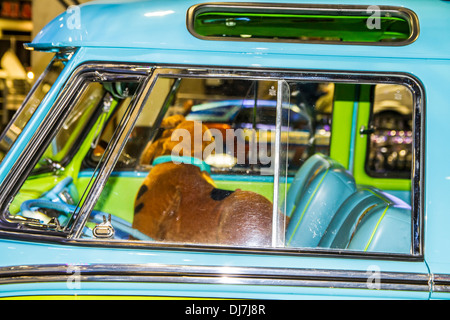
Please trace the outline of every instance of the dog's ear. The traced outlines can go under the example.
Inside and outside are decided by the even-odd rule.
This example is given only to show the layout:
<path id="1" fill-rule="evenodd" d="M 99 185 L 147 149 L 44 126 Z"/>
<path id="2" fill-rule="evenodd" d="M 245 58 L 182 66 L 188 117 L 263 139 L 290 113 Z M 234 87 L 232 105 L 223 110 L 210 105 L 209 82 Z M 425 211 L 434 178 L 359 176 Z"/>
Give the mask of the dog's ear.
<path id="1" fill-rule="evenodd" d="M 176 127 L 185 120 L 185 117 L 183 115 L 177 114 L 168 117 L 162 120 L 160 127 L 160 128 L 167 129 L 173 129 Z"/>
<path id="2" fill-rule="evenodd" d="M 152 143 L 148 143 L 145 148 L 140 157 L 139 164 L 144 165 L 152 164 L 153 160 L 156 156 L 158 151 L 162 148 L 163 142 L 165 141 L 160 139 Z"/>

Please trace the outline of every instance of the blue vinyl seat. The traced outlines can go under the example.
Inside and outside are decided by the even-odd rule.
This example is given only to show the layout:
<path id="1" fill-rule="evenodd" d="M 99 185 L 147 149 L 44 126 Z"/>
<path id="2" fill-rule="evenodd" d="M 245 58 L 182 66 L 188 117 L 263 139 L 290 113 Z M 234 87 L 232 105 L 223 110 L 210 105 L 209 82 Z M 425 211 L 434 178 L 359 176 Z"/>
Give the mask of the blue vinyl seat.
<path id="1" fill-rule="evenodd" d="M 335 213 L 345 199 L 357 190 L 354 179 L 345 169 L 342 165 L 326 156 L 319 154 L 315 154 L 308 159 L 298 171 L 288 191 L 286 199 L 286 214 L 290 219 L 286 232 L 286 245 L 292 247 L 316 247 L 326 230 Z"/>
<path id="2" fill-rule="evenodd" d="M 401 200 L 374 188 L 370 187 L 363 187 L 347 198 L 336 213 L 319 243 L 319 247 L 328 248 L 348 249 L 352 250 L 374 252 L 399 253 L 410 253 L 411 247 L 411 207 Z"/>

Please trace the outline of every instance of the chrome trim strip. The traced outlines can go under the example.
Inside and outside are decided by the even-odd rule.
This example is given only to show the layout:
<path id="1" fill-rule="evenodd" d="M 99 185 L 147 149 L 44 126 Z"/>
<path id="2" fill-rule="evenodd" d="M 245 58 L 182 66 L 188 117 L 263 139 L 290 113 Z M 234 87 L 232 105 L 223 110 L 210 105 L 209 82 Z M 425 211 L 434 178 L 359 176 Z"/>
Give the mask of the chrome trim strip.
<path id="1" fill-rule="evenodd" d="M 379 290 L 394 290 L 430 292 L 430 278 L 428 274 L 411 273 L 379 272 L 379 285 L 375 289 L 371 281 L 372 272 L 341 270 L 250 267 L 202 266 L 191 266 L 144 264 L 127 264 L 123 265 L 111 264 L 94 264 L 92 265 L 45 265 L 13 266 L 0 268 L 0 284 L 28 283 L 37 282 L 60 282 L 67 281 L 76 272 L 80 281 L 115 282 L 128 282 L 198 284 L 254 285 L 268 286 L 337 288 Z"/>
<path id="2" fill-rule="evenodd" d="M 433 277 L 432 286 L 432 290 L 433 292 L 446 293 L 450 293 L 450 274 L 434 274 Z"/>

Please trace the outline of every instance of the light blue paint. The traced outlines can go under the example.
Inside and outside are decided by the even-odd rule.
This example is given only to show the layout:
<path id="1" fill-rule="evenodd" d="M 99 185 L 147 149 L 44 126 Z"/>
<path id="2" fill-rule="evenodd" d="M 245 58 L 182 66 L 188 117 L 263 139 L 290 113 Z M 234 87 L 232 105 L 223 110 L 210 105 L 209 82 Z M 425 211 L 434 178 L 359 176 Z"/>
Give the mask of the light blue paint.
<path id="1" fill-rule="evenodd" d="M 387 5 L 405 7 L 411 9 L 420 17 L 420 36 L 414 43 L 408 46 L 395 47 L 349 46 L 299 44 L 287 43 L 282 44 L 263 42 L 231 42 L 205 41 L 197 38 L 190 34 L 186 26 L 186 13 L 190 7 L 200 2 L 193 0 L 175 0 L 169 1 L 157 0 L 155 1 L 138 1 L 90 2 L 80 6 L 80 28 L 74 28 L 68 20 L 73 19 L 72 13 L 64 13 L 53 20 L 36 36 L 31 45 L 36 48 L 75 47 L 81 46 L 92 47 L 142 48 L 180 50 L 235 52 L 246 54 L 263 54 L 268 53 L 291 54 L 312 54 L 316 56 L 352 56 L 365 57 L 446 58 L 450 58 L 450 44 L 445 41 L 433 41 L 444 31 L 450 29 L 448 19 L 436 19 L 436 13 L 441 17 L 450 16 L 450 5 L 440 0 L 399 0 L 395 1 L 389 0 L 378 1 L 376 5 Z M 364 2 L 356 0 L 351 0 L 344 3 L 370 7 L 374 1 Z M 300 3 L 292 0 L 263 0 L 259 3 Z M 331 4 L 326 0 L 316 0 L 311 3 L 322 4 Z M 110 22 L 113 15 L 115 23 Z M 118 23 L 125 20 L 127 24 Z M 237 2 L 247 2 L 244 0 L 238 0 Z"/>

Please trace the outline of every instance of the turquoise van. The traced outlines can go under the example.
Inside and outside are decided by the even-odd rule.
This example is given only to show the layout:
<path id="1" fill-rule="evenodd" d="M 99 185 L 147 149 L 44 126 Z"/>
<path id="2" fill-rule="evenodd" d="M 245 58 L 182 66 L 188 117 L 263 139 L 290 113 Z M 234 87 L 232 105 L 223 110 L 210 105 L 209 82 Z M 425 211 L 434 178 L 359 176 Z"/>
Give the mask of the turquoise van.
<path id="1" fill-rule="evenodd" d="M 0 296 L 4 298 L 115 298 L 362 299 L 450 299 L 450 216 L 447 212 L 450 205 L 450 152 L 443 144 L 450 138 L 449 78 L 450 72 L 450 1 L 438 0 L 325 1 L 198 2 L 194 0 L 110 1 L 91 2 L 70 8 L 47 25 L 26 48 L 53 53 L 53 59 L 0 137 Z"/>

